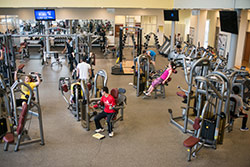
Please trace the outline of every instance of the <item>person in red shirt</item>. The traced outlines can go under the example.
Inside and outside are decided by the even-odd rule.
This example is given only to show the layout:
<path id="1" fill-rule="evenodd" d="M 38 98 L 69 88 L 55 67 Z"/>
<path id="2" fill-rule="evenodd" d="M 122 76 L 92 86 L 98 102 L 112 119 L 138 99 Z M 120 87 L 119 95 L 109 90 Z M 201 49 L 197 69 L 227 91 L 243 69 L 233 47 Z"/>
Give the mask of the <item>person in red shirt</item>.
<path id="1" fill-rule="evenodd" d="M 114 97 L 107 93 L 109 92 L 109 91 L 107 87 L 103 87 L 101 91 L 102 95 L 102 97 L 99 103 L 104 105 L 104 110 L 102 112 L 95 116 L 94 120 L 95 122 L 96 128 L 95 132 L 97 133 L 105 131 L 104 130 L 100 123 L 100 120 L 106 117 L 107 117 L 108 130 L 109 136 L 109 137 L 113 137 L 114 133 L 112 129 L 112 123 L 110 121 L 114 116 L 116 112 L 113 108 L 116 105 Z M 96 108 L 98 106 L 96 105 L 92 107 Z"/>

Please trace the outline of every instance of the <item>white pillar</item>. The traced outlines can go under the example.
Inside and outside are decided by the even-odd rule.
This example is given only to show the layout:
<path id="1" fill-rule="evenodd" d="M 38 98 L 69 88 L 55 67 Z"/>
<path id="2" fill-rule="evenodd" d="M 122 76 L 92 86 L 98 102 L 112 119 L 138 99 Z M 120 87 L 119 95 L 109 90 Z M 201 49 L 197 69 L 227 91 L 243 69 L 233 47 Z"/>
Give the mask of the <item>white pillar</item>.
<path id="1" fill-rule="evenodd" d="M 200 10 L 198 10 L 197 13 L 197 20 L 196 33 L 195 38 L 194 45 L 198 46 L 199 32 L 200 18 Z"/>
<path id="2" fill-rule="evenodd" d="M 171 34 L 171 44 L 170 42 L 171 45 L 170 46 L 171 50 L 174 50 L 174 44 L 175 30 L 175 21 L 172 21 Z"/>
<path id="3" fill-rule="evenodd" d="M 231 34 L 230 48 L 229 53 L 228 60 L 227 69 L 233 68 L 235 64 L 236 51 L 237 47 L 238 35 L 236 34 Z M 239 24 L 240 10 L 236 10 L 237 12 L 237 16 L 238 26 Z"/>
<path id="4" fill-rule="evenodd" d="M 46 56 L 48 56 L 50 51 L 50 47 L 49 38 L 50 37 L 46 36 L 45 40 L 46 38 Z M 45 31 L 46 29 L 45 34 L 46 35 L 49 35 L 49 29 L 48 31 L 49 26 L 49 22 L 47 21 L 45 21 Z"/>

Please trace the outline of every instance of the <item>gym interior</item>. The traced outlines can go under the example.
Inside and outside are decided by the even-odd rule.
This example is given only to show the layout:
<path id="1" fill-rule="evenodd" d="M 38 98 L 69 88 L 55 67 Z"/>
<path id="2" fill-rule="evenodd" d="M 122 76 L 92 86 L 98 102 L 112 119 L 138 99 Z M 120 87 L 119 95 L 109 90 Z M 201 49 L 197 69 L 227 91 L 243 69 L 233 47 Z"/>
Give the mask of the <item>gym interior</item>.
<path id="1" fill-rule="evenodd" d="M 0 7 L 0 142 L 0 167 L 19 166 L 82 166 L 86 167 L 111 166 L 149 166 L 230 166 L 250 167 L 250 142 L 249 122 L 248 118 L 250 106 L 250 0 L 202 0 L 175 0 L 135 1 L 96 0 L 88 1 L 46 0 L 6 1 L 0 0 Z M 97 125 L 97 118 L 102 112 L 107 114 L 100 120 L 101 128 Z M 105 97 L 111 97 L 115 103 L 105 102 Z M 88 78 L 81 79 L 81 73 L 84 69 Z M 88 70 L 79 67 L 83 60 Z M 108 117 L 107 111 L 113 111 L 112 116 Z"/>

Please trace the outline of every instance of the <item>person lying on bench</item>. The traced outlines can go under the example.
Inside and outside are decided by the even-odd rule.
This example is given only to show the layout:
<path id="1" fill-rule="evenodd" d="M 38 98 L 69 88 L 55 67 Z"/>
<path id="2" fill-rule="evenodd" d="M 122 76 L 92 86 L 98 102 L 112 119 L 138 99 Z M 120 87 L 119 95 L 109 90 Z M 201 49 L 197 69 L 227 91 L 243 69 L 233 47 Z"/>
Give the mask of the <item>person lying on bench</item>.
<path id="1" fill-rule="evenodd" d="M 17 107 L 24 105 L 26 103 L 27 103 L 28 98 L 30 94 L 30 92 L 28 88 L 22 85 L 21 88 L 22 93 L 21 94 L 21 98 L 16 100 L 16 103 Z M 32 82 L 32 76 L 30 75 L 25 76 L 25 80 L 24 83 L 30 86 L 33 92 L 33 89 L 41 83 L 40 78 L 37 72 L 36 74 L 35 72 L 36 76 L 36 80 L 37 80 L 36 82 Z M 18 71 L 19 70 L 15 71 L 15 73 L 14 78 L 16 82 L 18 79 L 17 75 Z"/>
<path id="2" fill-rule="evenodd" d="M 95 116 L 94 120 L 95 122 L 96 128 L 95 132 L 97 133 L 105 131 L 104 130 L 100 123 L 100 120 L 103 118 L 107 117 L 108 130 L 109 136 L 109 137 L 113 137 L 114 135 L 113 129 L 111 121 L 114 116 L 115 116 L 116 112 L 113 108 L 116 105 L 114 97 L 112 96 L 108 93 L 109 91 L 107 87 L 103 87 L 101 91 L 102 95 L 100 102 L 101 105 L 104 105 L 104 110 L 102 112 Z M 97 108 L 98 106 L 99 105 L 94 105 L 93 108 Z"/>
<path id="3" fill-rule="evenodd" d="M 173 70 L 177 69 L 176 68 L 176 64 L 172 61 L 170 61 L 168 67 L 162 74 L 162 75 L 154 80 L 153 81 L 148 90 L 146 91 L 144 91 L 144 93 L 146 96 L 150 96 L 152 91 L 159 85 L 161 84 L 165 84 L 165 82 L 167 82 L 169 78 L 172 74 Z"/>

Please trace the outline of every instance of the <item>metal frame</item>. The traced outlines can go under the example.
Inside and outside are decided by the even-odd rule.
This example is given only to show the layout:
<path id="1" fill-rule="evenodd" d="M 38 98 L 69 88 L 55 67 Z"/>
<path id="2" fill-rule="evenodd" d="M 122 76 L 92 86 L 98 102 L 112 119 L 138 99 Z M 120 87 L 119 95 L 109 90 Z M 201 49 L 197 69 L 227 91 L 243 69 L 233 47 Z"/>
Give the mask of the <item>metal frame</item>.
<path id="1" fill-rule="evenodd" d="M 97 80 L 99 76 L 103 78 L 104 82 L 103 81 L 103 86 L 107 86 L 108 75 L 107 74 L 105 70 L 100 70 L 95 74 L 94 83 L 94 93 L 93 93 L 95 98 L 97 98 Z"/>
<path id="2" fill-rule="evenodd" d="M 30 93 L 27 103 L 27 107 L 28 112 L 25 117 L 25 122 L 23 126 L 25 126 L 27 119 L 27 115 L 29 114 L 37 117 L 39 122 L 40 138 L 35 139 L 31 139 L 28 135 L 28 133 L 25 137 L 24 134 L 25 132 L 27 133 L 27 131 L 24 127 L 21 133 L 18 136 L 15 148 L 15 152 L 19 150 L 19 146 L 21 145 L 32 144 L 30 143 L 40 142 L 40 145 L 44 145 L 45 144 L 44 140 L 44 136 L 42 118 L 42 112 L 40 106 L 38 86 L 37 88 L 33 90 L 36 91 L 37 103 L 36 103 L 32 101 L 31 100 L 33 96 L 33 92 L 30 86 L 24 83 L 25 82 L 20 82 L 16 81 L 11 87 L 11 91 L 13 107 L 14 111 L 14 120 L 17 126 L 18 122 L 18 117 L 16 103 L 16 98 L 15 93 L 17 92 L 16 89 L 18 87 L 24 86 L 28 89 Z M 7 151 L 9 143 L 5 143 L 4 150 Z M 28 139 L 30 140 L 22 142 L 21 141 L 23 137 L 29 138 Z M 33 108 L 35 107 L 37 108 L 37 112 L 32 111 L 31 109 Z"/>
<path id="3" fill-rule="evenodd" d="M 196 67 L 200 67 L 198 76 L 206 76 L 208 73 L 208 71 L 210 64 L 209 60 L 205 58 L 201 58 L 192 64 L 189 76 L 189 79 L 186 71 L 185 74 L 185 78 L 188 85 L 188 90 L 186 91 L 187 97 L 187 104 L 184 110 L 184 114 L 182 116 L 174 117 L 173 118 L 172 110 L 170 109 L 168 110 L 170 114 L 170 122 L 174 124 L 176 126 L 184 133 L 189 133 L 193 134 L 193 131 L 188 129 L 188 123 L 193 124 L 193 120 L 189 119 L 189 111 L 191 107 L 190 106 L 191 99 L 193 99 L 194 98 L 192 94 L 193 90 L 193 82 L 194 78 L 193 73 L 195 73 L 196 72 L 198 68 Z M 201 101 L 199 101 L 196 106 L 198 107 L 196 108 L 198 112 L 197 113 L 199 113 L 201 105 Z M 177 121 L 182 120 L 184 119 L 184 125 L 179 124 Z M 198 99 L 201 99 L 201 97 L 198 97 Z M 185 68 L 184 66 L 184 70 L 185 72 Z M 199 86 L 197 83 L 197 87 Z M 196 115 L 199 116 L 198 114 Z"/>
<path id="4" fill-rule="evenodd" d="M 141 73 L 140 75 L 141 66 L 140 64 L 141 62 L 146 60 L 146 63 L 144 64 L 144 68 L 142 69 L 145 74 L 146 79 L 145 88 L 147 89 L 149 85 L 149 72 L 150 60 L 148 56 L 146 55 L 141 55 L 134 60 L 135 65 L 134 72 L 134 85 L 136 89 L 136 96 L 138 97 L 143 92 L 141 91 L 140 90 L 140 85 Z M 137 77 L 136 74 L 136 69 L 137 71 Z"/>

